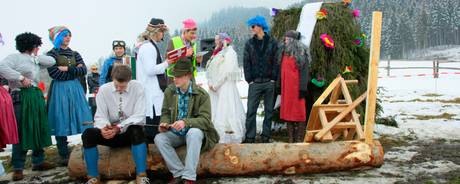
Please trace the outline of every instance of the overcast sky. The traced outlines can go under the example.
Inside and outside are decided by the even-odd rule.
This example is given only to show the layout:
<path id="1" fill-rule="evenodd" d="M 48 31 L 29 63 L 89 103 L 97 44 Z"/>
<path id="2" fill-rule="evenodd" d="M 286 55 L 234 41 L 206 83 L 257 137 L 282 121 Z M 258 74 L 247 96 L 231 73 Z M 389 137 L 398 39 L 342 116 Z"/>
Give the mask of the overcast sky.
<path id="1" fill-rule="evenodd" d="M 126 41 L 128 45 L 134 44 L 137 35 L 144 30 L 151 17 L 158 17 L 163 18 L 172 31 L 173 30 L 180 28 L 182 19 L 193 18 L 199 22 L 207 20 L 213 13 L 222 9 L 238 6 L 245 7 L 250 7 L 285 8 L 293 3 L 299 2 L 302 0 L 169 0 L 165 1 L 149 0 L 74 0 L 70 1 L 56 0 L 16 0 L 12 1 L 2 1 L 0 4 L 0 32 L 3 36 L 4 46 L 0 45 L 0 60 L 9 54 L 16 53 L 14 39 L 17 34 L 27 31 L 37 34 L 42 38 L 43 43 L 40 53 L 51 49 L 51 44 L 48 37 L 48 28 L 57 25 L 65 25 L 71 30 L 72 34 L 71 48 L 79 52 L 82 56 L 87 64 L 96 62 L 99 57 L 107 55 L 111 50 L 111 42 L 115 39 L 121 39 Z"/>

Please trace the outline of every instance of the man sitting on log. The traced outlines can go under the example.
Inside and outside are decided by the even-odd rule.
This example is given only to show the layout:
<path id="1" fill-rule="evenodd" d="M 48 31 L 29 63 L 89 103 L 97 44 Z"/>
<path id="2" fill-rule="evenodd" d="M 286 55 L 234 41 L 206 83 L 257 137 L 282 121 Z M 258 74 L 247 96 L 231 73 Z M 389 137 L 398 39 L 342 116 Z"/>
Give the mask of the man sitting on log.
<path id="1" fill-rule="evenodd" d="M 206 151 L 212 148 L 218 142 L 219 137 L 211 121 L 211 108 L 209 96 L 205 90 L 195 84 L 192 79 L 193 66 L 191 62 L 179 60 L 171 71 L 174 77 L 174 84 L 167 87 L 164 93 L 164 100 L 162 108 L 162 113 L 159 130 L 160 133 L 156 135 L 154 141 L 174 178 L 169 183 L 195 183 L 196 179 L 196 171 L 199 161 L 200 155 L 200 151 Z M 187 154 L 185 160 L 185 164 L 182 163 L 175 151 L 175 148 L 186 144 L 187 150 Z"/>
<path id="2" fill-rule="evenodd" d="M 95 128 L 90 128 L 85 130 L 82 135 L 84 154 L 88 176 L 88 180 L 87 184 L 100 184 L 98 169 L 98 161 L 99 157 L 97 145 L 103 145 L 111 147 L 120 147 L 131 146 L 132 157 L 136 165 L 136 171 L 137 175 L 136 180 L 136 184 L 146 184 L 150 182 L 146 175 L 146 156 L 147 152 L 142 125 L 145 125 L 145 99 L 144 88 L 139 82 L 131 80 L 132 72 L 129 66 L 125 65 L 118 65 L 112 69 L 112 76 L 113 82 L 107 83 L 100 87 L 99 91 L 96 97 L 97 110 L 95 116 Z"/>

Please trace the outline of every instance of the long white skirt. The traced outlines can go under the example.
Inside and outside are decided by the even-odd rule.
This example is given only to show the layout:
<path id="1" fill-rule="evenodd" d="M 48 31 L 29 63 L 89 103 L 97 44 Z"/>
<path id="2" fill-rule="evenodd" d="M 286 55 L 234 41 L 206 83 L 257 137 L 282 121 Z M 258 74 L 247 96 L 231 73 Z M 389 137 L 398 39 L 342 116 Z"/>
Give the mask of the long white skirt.
<path id="1" fill-rule="evenodd" d="M 246 116 L 240 96 L 235 81 L 227 81 L 215 92 L 209 90 L 210 100 L 211 98 L 212 116 L 212 120 L 217 131 L 220 137 L 219 143 L 241 143 L 244 138 L 245 132 L 245 122 Z"/>

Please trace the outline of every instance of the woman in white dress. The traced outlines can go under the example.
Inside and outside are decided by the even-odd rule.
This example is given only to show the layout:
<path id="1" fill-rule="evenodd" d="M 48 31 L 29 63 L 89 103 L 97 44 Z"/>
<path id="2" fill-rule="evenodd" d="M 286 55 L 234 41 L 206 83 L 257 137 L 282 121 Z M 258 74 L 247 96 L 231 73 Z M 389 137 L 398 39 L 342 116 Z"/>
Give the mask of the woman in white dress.
<path id="1" fill-rule="evenodd" d="M 226 33 L 219 33 L 215 38 L 216 48 L 210 60 L 207 65 L 207 75 L 212 112 L 212 121 L 220 137 L 220 143 L 241 143 L 244 138 L 245 132 L 245 120 L 246 116 L 244 111 L 242 102 L 236 85 L 241 77 L 240 70 L 238 67 L 237 55 L 231 44 L 232 40 Z"/>

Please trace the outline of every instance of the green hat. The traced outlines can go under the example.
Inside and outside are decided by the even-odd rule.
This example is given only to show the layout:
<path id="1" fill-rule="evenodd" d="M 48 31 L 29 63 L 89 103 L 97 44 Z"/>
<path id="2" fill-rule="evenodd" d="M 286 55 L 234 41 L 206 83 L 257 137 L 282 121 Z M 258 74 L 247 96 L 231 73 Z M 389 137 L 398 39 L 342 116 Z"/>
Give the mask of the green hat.
<path id="1" fill-rule="evenodd" d="M 172 71 L 171 69 L 171 74 L 175 77 L 180 77 L 186 75 L 188 73 L 192 73 L 193 71 L 193 67 L 191 62 L 189 61 L 184 61 L 180 60 L 178 61 L 177 61 L 175 65 L 174 64 Z"/>

